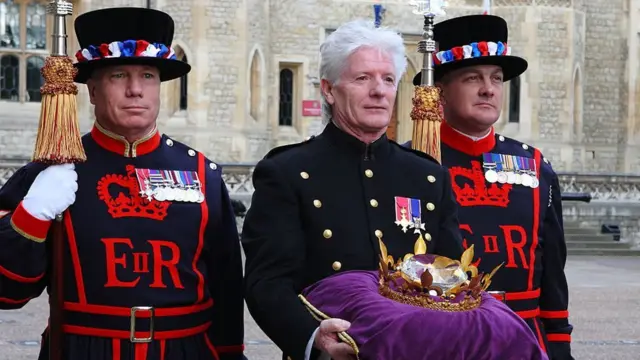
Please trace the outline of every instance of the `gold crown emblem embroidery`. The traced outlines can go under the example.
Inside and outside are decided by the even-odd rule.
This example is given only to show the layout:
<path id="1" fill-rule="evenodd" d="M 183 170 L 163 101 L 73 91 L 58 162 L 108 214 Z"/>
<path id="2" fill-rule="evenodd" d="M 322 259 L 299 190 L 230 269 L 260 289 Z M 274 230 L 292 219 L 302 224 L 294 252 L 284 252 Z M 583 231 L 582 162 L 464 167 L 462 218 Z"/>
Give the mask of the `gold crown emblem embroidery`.
<path id="1" fill-rule="evenodd" d="M 486 290 L 489 286 L 492 278 L 502 264 L 498 265 L 489 275 L 478 273 L 477 267 L 471 264 L 474 254 L 473 245 L 464 252 L 460 260 L 453 260 L 443 256 L 427 254 L 427 246 L 421 235 L 414 244 L 414 254 L 406 254 L 403 259 L 399 259 L 395 263 L 392 256 L 388 254 L 381 237 L 378 237 L 381 251 L 379 269 L 379 290 L 382 295 L 392 300 L 406 304 L 435 310 L 452 312 L 472 310 L 478 307 L 482 302 L 481 292 Z"/>

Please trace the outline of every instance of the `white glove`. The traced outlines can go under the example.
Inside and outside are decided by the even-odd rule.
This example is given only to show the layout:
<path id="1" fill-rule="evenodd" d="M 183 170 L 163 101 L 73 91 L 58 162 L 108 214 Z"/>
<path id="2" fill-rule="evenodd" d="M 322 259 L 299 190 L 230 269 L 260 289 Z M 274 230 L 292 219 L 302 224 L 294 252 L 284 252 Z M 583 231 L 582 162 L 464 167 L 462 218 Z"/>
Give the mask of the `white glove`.
<path id="1" fill-rule="evenodd" d="M 63 164 L 61 165 L 52 165 L 39 173 L 30 188 L 22 203 L 23 208 L 32 216 L 42 221 L 54 220 L 56 216 L 63 213 L 69 206 L 75 202 L 78 187 L 77 180 L 77 175 L 74 164 Z"/>

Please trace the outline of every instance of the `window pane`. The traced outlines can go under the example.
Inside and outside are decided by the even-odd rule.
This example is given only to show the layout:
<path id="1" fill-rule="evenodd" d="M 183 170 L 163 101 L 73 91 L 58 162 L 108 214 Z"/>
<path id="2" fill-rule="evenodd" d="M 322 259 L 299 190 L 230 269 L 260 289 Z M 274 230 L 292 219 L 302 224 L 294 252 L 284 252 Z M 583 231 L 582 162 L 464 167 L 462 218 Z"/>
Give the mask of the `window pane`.
<path id="1" fill-rule="evenodd" d="M 520 80 L 518 76 L 510 81 L 510 88 L 509 93 L 510 91 L 509 110 L 509 123 L 519 123 L 519 113 L 520 91 Z"/>
<path id="2" fill-rule="evenodd" d="M 280 92 L 279 115 L 279 126 L 291 126 L 293 118 L 293 71 L 289 69 L 283 69 L 280 73 Z"/>
<path id="3" fill-rule="evenodd" d="M 26 49 L 45 49 L 46 45 L 46 9 L 44 5 L 40 4 L 29 4 L 27 8 L 26 17 L 26 31 L 27 35 L 26 44 Z"/>
<path id="4" fill-rule="evenodd" d="M 13 2 L 13 0 L 10 0 L 0 3 L 0 47 L 11 48 L 20 48 L 20 5 Z"/>
<path id="5" fill-rule="evenodd" d="M 27 59 L 27 97 L 26 101 L 38 102 L 41 100 L 40 87 L 44 84 L 44 80 L 39 70 L 44 66 L 44 59 L 40 57 L 36 56 L 32 56 Z"/>
<path id="6" fill-rule="evenodd" d="M 17 56 L 11 55 L 4 55 L 0 57 L 0 99 L 15 101 L 19 101 L 19 60 Z"/>

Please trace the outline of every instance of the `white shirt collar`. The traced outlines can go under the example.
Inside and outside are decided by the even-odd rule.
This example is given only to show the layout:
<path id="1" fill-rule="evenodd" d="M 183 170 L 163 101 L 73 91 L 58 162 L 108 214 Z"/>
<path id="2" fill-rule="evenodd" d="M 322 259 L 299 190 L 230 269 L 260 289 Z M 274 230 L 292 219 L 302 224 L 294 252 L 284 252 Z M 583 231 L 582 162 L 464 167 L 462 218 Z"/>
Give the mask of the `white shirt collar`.
<path id="1" fill-rule="evenodd" d="M 452 127 L 451 127 L 453 130 L 460 134 L 473 140 L 474 141 L 478 141 L 483 139 L 487 137 L 491 134 L 491 129 L 489 129 L 485 135 L 478 137 L 466 134 Z"/>

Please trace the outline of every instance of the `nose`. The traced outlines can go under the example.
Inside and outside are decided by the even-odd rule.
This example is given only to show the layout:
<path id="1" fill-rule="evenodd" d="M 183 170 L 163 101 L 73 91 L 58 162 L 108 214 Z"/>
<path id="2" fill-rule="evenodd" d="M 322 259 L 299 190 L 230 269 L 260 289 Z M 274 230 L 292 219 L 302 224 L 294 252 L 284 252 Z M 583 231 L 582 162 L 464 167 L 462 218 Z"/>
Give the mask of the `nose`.
<path id="1" fill-rule="evenodd" d="M 141 81 L 138 77 L 131 76 L 129 78 L 126 95 L 129 97 L 141 97 L 142 95 L 142 88 Z"/>
<path id="2" fill-rule="evenodd" d="M 370 92 L 371 97 L 382 97 L 384 94 L 384 83 L 382 79 L 380 78 L 376 78 L 372 80 L 372 84 Z"/>
<path id="3" fill-rule="evenodd" d="M 492 83 L 490 78 L 485 78 L 483 82 L 483 84 L 480 89 L 480 95 L 482 96 L 492 98 L 495 94 L 495 85 Z"/>

